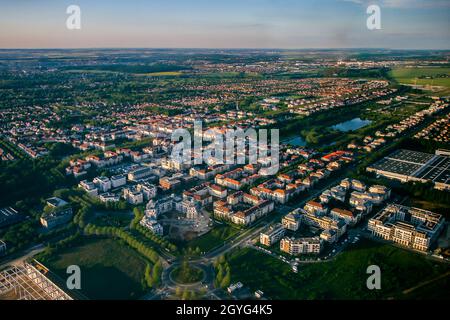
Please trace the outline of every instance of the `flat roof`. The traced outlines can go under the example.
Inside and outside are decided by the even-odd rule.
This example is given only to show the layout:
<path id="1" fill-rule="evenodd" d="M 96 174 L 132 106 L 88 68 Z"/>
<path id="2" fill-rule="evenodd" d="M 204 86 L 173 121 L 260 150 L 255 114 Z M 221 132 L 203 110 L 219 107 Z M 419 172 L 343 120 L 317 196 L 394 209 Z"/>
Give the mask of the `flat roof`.
<path id="1" fill-rule="evenodd" d="M 420 152 L 400 149 L 396 151 L 372 165 L 368 167 L 377 170 L 405 176 L 418 179 L 428 180 L 437 183 L 450 184 L 450 157 L 443 155 L 436 155 Z"/>
<path id="2" fill-rule="evenodd" d="M 23 215 L 18 213 L 19 212 L 11 207 L 6 207 L 8 208 L 1 208 L 0 211 L 0 227 L 5 227 L 18 222 L 22 221 L 25 217 Z"/>

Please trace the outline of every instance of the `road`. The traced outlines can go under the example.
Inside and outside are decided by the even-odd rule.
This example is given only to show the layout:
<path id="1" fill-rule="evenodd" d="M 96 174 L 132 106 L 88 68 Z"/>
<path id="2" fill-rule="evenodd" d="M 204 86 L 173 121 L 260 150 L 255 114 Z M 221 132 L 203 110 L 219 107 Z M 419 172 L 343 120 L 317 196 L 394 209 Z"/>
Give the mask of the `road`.
<path id="1" fill-rule="evenodd" d="M 259 220 L 249 229 L 245 230 L 236 237 L 228 240 L 221 246 L 213 249 L 201 257 L 189 260 L 189 264 L 202 268 L 205 273 L 205 277 L 201 282 L 190 285 L 182 285 L 174 283 L 170 277 L 170 273 L 173 268 L 181 263 L 181 259 L 168 260 L 170 265 L 163 271 L 162 282 L 163 288 L 146 295 L 144 299 L 160 299 L 174 293 L 177 286 L 185 287 L 190 290 L 197 291 L 203 289 L 209 289 L 205 295 L 212 296 L 220 299 L 213 288 L 214 272 L 212 267 L 212 263 L 215 259 L 236 248 L 245 246 L 252 245 L 251 241 L 259 235 L 261 231 L 271 224 L 279 220 L 282 215 L 286 214 L 296 208 L 301 207 L 311 200 L 317 197 L 325 190 L 337 184 L 347 173 L 355 168 L 354 163 L 340 173 L 330 179 L 320 187 L 311 189 L 306 197 L 294 205 L 296 206 L 282 205 L 277 206 L 279 213 L 275 214 L 271 217 Z M 335 252 L 337 254 L 343 250 L 344 246 Z"/>
<path id="2" fill-rule="evenodd" d="M 8 260 L 2 261 L 2 263 L 0 266 L 0 270 L 5 268 L 9 266 L 14 266 L 21 265 L 24 261 L 45 250 L 45 248 L 44 244 L 38 244 L 23 251 L 14 255 L 14 256 L 9 258 Z"/>

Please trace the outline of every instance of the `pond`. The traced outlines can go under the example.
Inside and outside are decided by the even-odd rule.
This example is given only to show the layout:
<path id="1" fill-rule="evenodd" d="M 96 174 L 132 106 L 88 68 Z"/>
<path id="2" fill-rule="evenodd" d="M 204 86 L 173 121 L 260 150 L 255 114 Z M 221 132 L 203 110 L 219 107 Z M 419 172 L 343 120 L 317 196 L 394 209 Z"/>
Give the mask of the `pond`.
<path id="1" fill-rule="evenodd" d="M 358 117 L 348 121 L 342 122 L 331 127 L 333 129 L 341 131 L 341 132 L 345 132 L 357 130 L 368 125 L 372 123 L 372 121 L 368 120 L 364 120 Z"/>
<path id="2" fill-rule="evenodd" d="M 290 145 L 298 147 L 302 147 L 307 145 L 307 142 L 302 138 L 304 137 L 298 136 L 291 136 L 293 137 L 288 137 L 288 138 L 282 141 L 282 143 L 286 144 L 290 144 Z"/>

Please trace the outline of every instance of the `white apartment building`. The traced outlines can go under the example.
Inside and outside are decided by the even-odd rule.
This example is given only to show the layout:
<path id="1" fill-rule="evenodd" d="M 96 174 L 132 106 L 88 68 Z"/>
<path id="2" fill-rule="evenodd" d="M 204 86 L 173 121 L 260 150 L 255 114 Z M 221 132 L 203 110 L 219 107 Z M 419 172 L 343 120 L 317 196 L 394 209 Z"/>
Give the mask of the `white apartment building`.
<path id="1" fill-rule="evenodd" d="M 105 202 L 103 203 L 112 202 L 119 202 L 120 200 L 120 195 L 112 193 L 102 193 L 104 194 L 100 194 L 99 197 L 100 201 Z"/>
<path id="2" fill-rule="evenodd" d="M 129 203 L 133 205 L 137 205 L 143 203 L 144 200 L 143 193 L 139 191 L 135 188 L 125 188 L 124 190 L 123 188 L 123 193 L 124 197 Z"/>
<path id="3" fill-rule="evenodd" d="M 151 200 L 147 203 L 145 213 L 148 216 L 157 218 L 160 215 L 173 210 L 177 211 L 182 212 L 182 199 L 173 195 L 156 200 Z"/>
<path id="4" fill-rule="evenodd" d="M 135 181 L 149 177 L 151 174 L 152 176 L 152 169 L 148 167 L 140 167 L 142 168 L 135 169 L 128 173 L 128 180 L 133 181 Z"/>
<path id="5" fill-rule="evenodd" d="M 104 192 L 106 192 L 110 190 L 111 188 L 111 182 L 109 178 L 104 176 L 102 176 L 94 178 L 93 182 L 99 190 L 99 191 Z"/>
<path id="6" fill-rule="evenodd" d="M 156 197 L 157 193 L 157 187 L 151 183 L 145 182 L 137 185 L 137 190 L 142 192 L 144 196 L 144 199 L 147 201 Z"/>
<path id="7" fill-rule="evenodd" d="M 281 224 L 276 224 L 271 226 L 265 231 L 260 233 L 260 243 L 266 246 L 270 246 L 279 241 L 284 235 L 286 230 L 285 230 Z"/>
<path id="8" fill-rule="evenodd" d="M 140 224 L 141 225 L 149 230 L 155 234 L 161 236 L 163 235 L 163 229 L 162 225 L 158 223 L 155 219 L 155 218 L 149 216 L 145 216 L 141 219 Z"/>
<path id="9" fill-rule="evenodd" d="M 115 175 L 110 178 L 111 182 L 112 189 L 113 188 L 117 188 L 126 184 L 126 177 L 123 175 Z"/>
<path id="10" fill-rule="evenodd" d="M 280 250 L 287 253 L 291 255 L 312 254 L 319 254 L 322 249 L 322 243 L 318 237 L 304 238 L 298 238 L 298 239 L 286 237 L 286 238 L 281 239 L 280 244 Z"/>
<path id="11" fill-rule="evenodd" d="M 445 224 L 445 220 L 442 215 L 434 213 L 430 211 L 393 204 L 387 206 L 368 221 L 368 229 L 375 236 L 392 241 L 406 247 L 421 251 L 425 251 L 429 250 L 432 244 L 439 234 Z"/>
<path id="12" fill-rule="evenodd" d="M 82 180 L 78 185 L 78 187 L 82 188 L 85 192 L 92 196 L 97 196 L 98 194 L 98 190 L 94 183 L 93 182 L 89 182 L 86 180 Z"/>

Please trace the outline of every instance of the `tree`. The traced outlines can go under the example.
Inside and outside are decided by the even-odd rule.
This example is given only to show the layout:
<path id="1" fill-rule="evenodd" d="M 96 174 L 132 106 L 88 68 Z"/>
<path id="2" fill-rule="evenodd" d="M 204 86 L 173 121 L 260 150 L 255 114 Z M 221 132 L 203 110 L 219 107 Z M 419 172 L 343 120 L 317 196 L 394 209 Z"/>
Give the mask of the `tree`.
<path id="1" fill-rule="evenodd" d="M 161 279 L 162 269 L 162 264 L 160 260 L 158 260 L 158 261 L 154 266 L 152 272 L 152 277 L 153 283 L 155 286 L 159 285 Z"/>
<path id="2" fill-rule="evenodd" d="M 222 281 L 221 280 L 220 287 L 222 288 L 226 288 L 230 285 L 231 279 L 231 274 L 229 269 L 228 269 L 226 274 Z"/>
<path id="3" fill-rule="evenodd" d="M 190 295 L 188 290 L 185 289 L 182 295 L 182 300 L 189 300 Z"/>
<path id="4" fill-rule="evenodd" d="M 152 269 L 150 265 L 151 264 L 147 264 L 145 270 L 144 276 L 146 283 L 148 287 L 153 287 L 154 285 L 154 283 L 152 277 Z"/>

